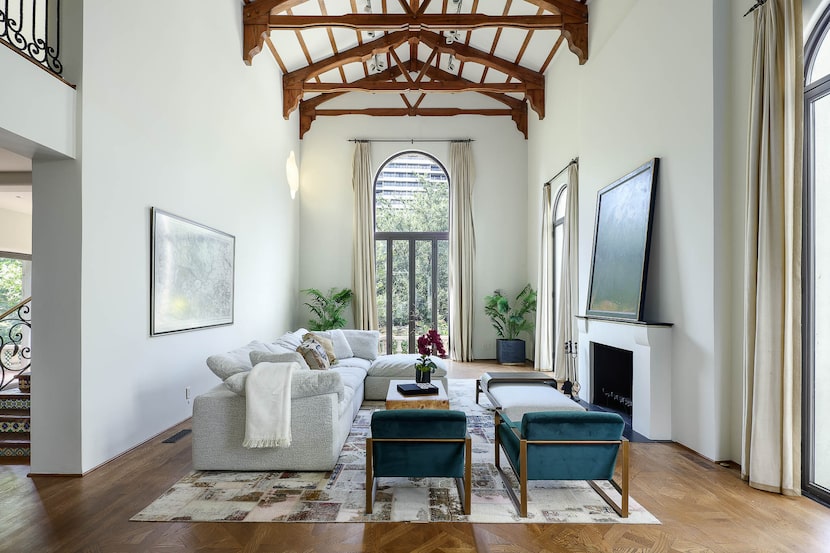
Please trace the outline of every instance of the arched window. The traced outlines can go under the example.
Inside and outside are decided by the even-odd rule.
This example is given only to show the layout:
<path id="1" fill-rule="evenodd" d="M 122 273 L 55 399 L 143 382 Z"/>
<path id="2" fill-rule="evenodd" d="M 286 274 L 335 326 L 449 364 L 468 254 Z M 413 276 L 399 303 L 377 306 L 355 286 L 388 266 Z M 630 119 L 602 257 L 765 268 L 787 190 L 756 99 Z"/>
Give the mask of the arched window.
<path id="1" fill-rule="evenodd" d="M 809 37 L 805 52 L 805 70 L 804 215 L 805 221 L 804 252 L 804 312 L 805 316 L 804 341 L 804 385 L 803 398 L 805 419 L 804 423 L 803 486 L 805 493 L 816 497 L 826 503 L 830 502 L 830 397 L 830 219 L 820 215 L 830 207 L 830 101 L 830 11 L 828 7 Z"/>
<path id="2" fill-rule="evenodd" d="M 382 347 L 388 353 L 417 352 L 416 337 L 432 328 L 437 329 L 448 348 L 449 228 L 449 178 L 446 170 L 436 158 L 422 152 L 408 151 L 393 156 L 382 165 L 375 179 L 375 227 L 378 318 Z"/>
<path id="3" fill-rule="evenodd" d="M 563 256 L 563 250 L 565 229 L 564 227 L 566 206 L 567 202 L 567 184 L 563 184 L 556 193 L 553 210 L 554 216 L 554 255 L 553 259 L 554 269 L 554 326 L 556 323 L 556 316 L 559 312 L 560 300 L 561 296 L 560 292 Z"/>

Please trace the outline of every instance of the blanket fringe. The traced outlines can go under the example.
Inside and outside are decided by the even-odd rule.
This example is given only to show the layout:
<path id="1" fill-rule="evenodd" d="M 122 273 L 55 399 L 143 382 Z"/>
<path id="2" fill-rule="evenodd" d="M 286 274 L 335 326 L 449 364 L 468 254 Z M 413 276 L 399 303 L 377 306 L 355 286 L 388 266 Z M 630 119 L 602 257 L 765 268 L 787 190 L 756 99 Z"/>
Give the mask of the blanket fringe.
<path id="1" fill-rule="evenodd" d="M 275 439 L 270 439 L 246 440 L 243 443 L 243 447 L 250 448 L 267 448 L 288 447 L 292 444 L 290 438 L 285 438 Z"/>

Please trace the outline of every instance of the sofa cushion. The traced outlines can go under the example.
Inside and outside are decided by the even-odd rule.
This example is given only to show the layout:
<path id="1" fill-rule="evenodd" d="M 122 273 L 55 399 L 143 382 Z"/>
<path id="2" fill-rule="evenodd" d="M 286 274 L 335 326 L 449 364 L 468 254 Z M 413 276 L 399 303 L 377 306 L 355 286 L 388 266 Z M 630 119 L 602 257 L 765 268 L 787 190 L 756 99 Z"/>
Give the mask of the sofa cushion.
<path id="1" fill-rule="evenodd" d="M 310 370 L 310 368 L 301 354 L 296 351 L 289 351 L 282 353 L 277 353 L 254 351 L 249 354 L 251 363 L 253 365 L 262 362 L 269 362 L 273 363 L 282 362 L 294 362 L 298 364 L 298 370 Z"/>
<path id="2" fill-rule="evenodd" d="M 331 339 L 320 334 L 322 333 L 310 332 L 303 335 L 303 341 L 313 340 L 322 345 L 328 358 L 329 364 L 335 364 L 338 358 L 335 353 L 333 344 Z"/>
<path id="3" fill-rule="evenodd" d="M 419 357 L 418 354 L 392 354 L 380 356 L 373 361 L 369 370 L 369 375 L 375 377 L 414 378 L 415 374 L 415 365 Z M 437 377 L 445 377 L 447 373 L 446 364 L 445 360 L 437 357 L 430 358 L 435 362 L 436 368 L 433 374 Z"/>
<path id="4" fill-rule="evenodd" d="M 226 353 L 212 355 L 207 358 L 206 362 L 211 371 L 219 377 L 223 381 L 234 374 L 241 372 L 250 370 L 252 367 L 249 356 L 250 352 L 255 351 L 268 351 L 266 344 L 260 341 L 255 340 L 246 345 Z"/>
<path id="5" fill-rule="evenodd" d="M 346 388 L 350 388 L 357 391 L 363 384 L 366 374 L 364 370 L 354 367 L 342 367 L 338 366 L 336 367 L 332 367 L 332 371 L 340 374 L 343 384 Z"/>
<path id="6" fill-rule="evenodd" d="M 297 350 L 304 358 L 310 369 L 315 370 L 325 370 L 329 368 L 330 364 L 325 350 L 321 344 L 315 340 L 309 339 L 301 343 Z"/>
<path id="7" fill-rule="evenodd" d="M 379 332 L 375 330 L 365 330 L 343 329 L 342 331 L 353 352 L 354 356 L 373 361 L 378 357 L 379 337 Z"/>
<path id="8" fill-rule="evenodd" d="M 339 359 L 337 367 L 356 367 L 362 369 L 364 373 L 368 372 L 371 365 L 373 362 L 359 357 L 350 357 L 343 359 Z"/>
<path id="9" fill-rule="evenodd" d="M 333 371 L 308 371 L 302 370 L 297 367 L 293 367 L 291 398 L 311 397 L 335 392 L 338 396 L 338 403 L 345 398 L 345 390 L 343 380 L 339 372 Z M 225 380 L 226 387 L 238 395 L 244 396 L 249 374 L 249 370 L 235 374 Z"/>
<path id="10" fill-rule="evenodd" d="M 335 329 L 327 331 L 315 331 L 314 334 L 327 338 L 332 341 L 335 356 L 339 359 L 350 358 L 354 356 L 354 353 L 349 343 L 341 329 Z"/>

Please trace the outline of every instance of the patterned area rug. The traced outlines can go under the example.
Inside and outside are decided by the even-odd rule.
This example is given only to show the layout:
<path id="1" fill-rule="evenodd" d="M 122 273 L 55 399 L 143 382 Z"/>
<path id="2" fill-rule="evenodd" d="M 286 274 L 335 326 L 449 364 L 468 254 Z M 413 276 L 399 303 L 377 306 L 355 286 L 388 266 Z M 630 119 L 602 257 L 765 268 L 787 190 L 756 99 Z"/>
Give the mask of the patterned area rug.
<path id="1" fill-rule="evenodd" d="M 464 515 L 454 481 L 448 478 L 378 478 L 373 514 L 365 515 L 365 441 L 373 410 L 383 409 L 383 402 L 365 402 L 355 420 L 336 466 L 331 472 L 239 472 L 195 471 L 178 482 L 154 502 L 131 519 L 135 521 L 349 522 L 385 522 L 390 521 L 508 523 L 604 523 L 659 524 L 658 520 L 635 501 L 630 498 L 630 516 L 623 520 L 583 481 L 541 481 L 529 483 L 528 518 L 519 518 L 494 465 L 494 435 L 493 416 L 483 395 L 479 406 L 474 403 L 474 380 L 449 380 L 450 407 L 467 412 L 469 430 L 473 444 L 472 514 Z M 618 499 L 619 495 L 607 484 L 609 496 Z M 508 465 L 502 456 L 503 467 Z"/>

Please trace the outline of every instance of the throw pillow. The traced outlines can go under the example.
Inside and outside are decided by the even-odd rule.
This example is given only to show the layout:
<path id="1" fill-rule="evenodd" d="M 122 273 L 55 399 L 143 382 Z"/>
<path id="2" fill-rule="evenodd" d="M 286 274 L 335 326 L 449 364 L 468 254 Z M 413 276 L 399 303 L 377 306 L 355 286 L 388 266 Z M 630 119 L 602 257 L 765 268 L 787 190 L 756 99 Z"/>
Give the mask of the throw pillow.
<path id="1" fill-rule="evenodd" d="M 293 351 L 301 345 L 303 336 L 309 331 L 304 328 L 301 328 L 293 332 L 288 332 L 275 340 L 273 344 L 279 345 Z"/>
<path id="2" fill-rule="evenodd" d="M 251 370 L 252 366 L 249 359 L 249 353 L 253 351 L 268 351 L 264 343 L 256 340 L 255 340 L 244 346 L 223 354 L 214 354 L 207 358 L 206 362 L 211 371 L 224 381 L 230 376 L 237 373 Z"/>
<path id="3" fill-rule="evenodd" d="M 297 348 L 297 352 L 300 353 L 308 365 L 311 370 L 324 370 L 329 369 L 330 366 L 326 352 L 322 345 L 315 340 L 311 339 L 305 341 Z"/>
<path id="4" fill-rule="evenodd" d="M 255 351 L 250 353 L 250 359 L 252 366 L 262 362 L 269 362 L 273 363 L 282 362 L 296 362 L 299 366 L 298 370 L 310 370 L 310 368 L 301 354 L 296 351 L 293 351 L 285 353 L 275 353 Z"/>
<path id="5" fill-rule="evenodd" d="M 354 354 L 349 343 L 341 329 L 333 329 L 329 331 L 319 331 L 314 333 L 318 335 L 331 340 L 333 345 L 334 353 L 337 359 L 341 360 L 354 357 Z"/>
<path id="6" fill-rule="evenodd" d="M 335 364 L 337 361 L 337 357 L 335 354 L 332 340 L 319 333 L 315 333 L 309 332 L 303 336 L 303 341 L 311 340 L 315 340 L 323 346 L 330 364 Z"/>
<path id="7" fill-rule="evenodd" d="M 360 357 L 371 361 L 376 359 L 378 355 L 379 341 L 379 332 L 375 330 L 365 330 L 343 329 L 342 331 L 356 357 Z"/>
<path id="8" fill-rule="evenodd" d="M 238 395 L 245 395 L 245 387 L 247 379 L 250 373 L 250 371 L 237 373 L 225 379 L 224 384 L 233 392 Z"/>

